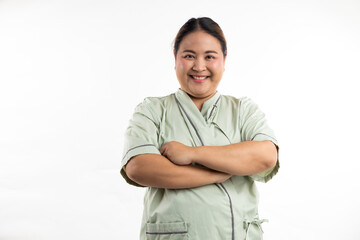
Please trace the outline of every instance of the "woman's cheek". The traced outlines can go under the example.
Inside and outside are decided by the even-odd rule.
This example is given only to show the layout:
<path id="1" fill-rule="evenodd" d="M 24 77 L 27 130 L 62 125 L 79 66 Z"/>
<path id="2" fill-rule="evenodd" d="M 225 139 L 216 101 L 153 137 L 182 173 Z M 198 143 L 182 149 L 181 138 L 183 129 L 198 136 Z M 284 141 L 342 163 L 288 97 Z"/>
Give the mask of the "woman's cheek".
<path id="1" fill-rule="evenodd" d="M 211 65 L 208 65 L 211 70 L 212 68 L 212 71 L 219 72 L 223 72 L 224 70 L 224 65 L 223 61 L 219 60 L 215 61 L 213 61 L 209 64 Z"/>
<path id="2" fill-rule="evenodd" d="M 187 61 L 183 59 L 179 59 L 178 61 L 177 59 L 176 67 L 178 71 L 184 71 L 188 68 L 187 65 L 189 65 L 188 61 Z"/>

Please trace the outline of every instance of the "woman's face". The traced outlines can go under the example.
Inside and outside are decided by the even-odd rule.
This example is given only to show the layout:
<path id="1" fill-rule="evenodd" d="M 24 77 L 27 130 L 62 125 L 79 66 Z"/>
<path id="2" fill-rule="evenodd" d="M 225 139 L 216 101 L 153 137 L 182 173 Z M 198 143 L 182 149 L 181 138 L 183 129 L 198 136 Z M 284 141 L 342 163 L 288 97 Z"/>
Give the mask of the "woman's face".
<path id="1" fill-rule="evenodd" d="M 207 99 L 214 95 L 216 92 L 217 87 L 222 77 L 224 70 L 225 58 L 224 58 L 219 40 L 211 35 L 203 31 L 196 31 L 185 36 L 181 42 L 177 53 L 175 57 L 175 66 L 176 74 L 182 90 L 188 93 L 192 98 L 201 99 Z"/>

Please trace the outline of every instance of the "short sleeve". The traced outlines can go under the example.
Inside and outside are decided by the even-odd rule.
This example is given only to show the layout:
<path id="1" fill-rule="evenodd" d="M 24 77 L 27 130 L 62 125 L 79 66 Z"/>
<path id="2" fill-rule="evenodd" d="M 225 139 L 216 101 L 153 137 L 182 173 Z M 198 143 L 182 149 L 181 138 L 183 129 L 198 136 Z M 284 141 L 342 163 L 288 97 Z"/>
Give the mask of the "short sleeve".
<path id="1" fill-rule="evenodd" d="M 279 163 L 279 147 L 278 142 L 272 129 L 269 127 L 264 114 L 254 102 L 250 99 L 245 97 L 240 102 L 240 126 L 241 124 L 240 133 L 242 141 L 262 141 L 269 140 L 274 143 L 277 149 L 278 153 L 278 158 L 275 166 L 272 168 L 258 174 L 253 175 L 249 176 L 254 180 L 262 182 L 266 182 L 270 180 L 278 171 L 280 166 Z"/>
<path id="2" fill-rule="evenodd" d="M 137 186 L 141 186 L 130 179 L 127 175 L 125 170 L 125 166 L 131 158 L 137 155 L 144 154 L 160 154 L 159 149 L 158 142 L 159 128 L 158 121 L 156 118 L 156 114 L 152 111 L 150 107 L 151 103 L 146 98 L 143 103 L 139 104 L 136 108 L 127 128 L 125 134 L 125 142 L 122 160 L 120 173 L 125 179 L 128 183 Z"/>

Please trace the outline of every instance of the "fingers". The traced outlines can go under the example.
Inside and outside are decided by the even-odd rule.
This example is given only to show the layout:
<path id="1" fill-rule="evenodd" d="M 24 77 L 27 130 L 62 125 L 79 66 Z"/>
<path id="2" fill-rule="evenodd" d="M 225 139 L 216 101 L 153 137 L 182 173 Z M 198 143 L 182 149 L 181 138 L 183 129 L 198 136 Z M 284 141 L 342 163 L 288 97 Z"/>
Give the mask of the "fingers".
<path id="1" fill-rule="evenodd" d="M 174 150 L 176 150 L 180 148 L 183 144 L 179 144 L 181 143 L 174 141 L 170 141 L 172 142 L 168 142 L 164 144 L 163 144 L 159 151 L 160 151 L 161 155 L 162 155 L 166 157 L 168 154 L 169 153 L 174 153 Z"/>
<path id="2" fill-rule="evenodd" d="M 170 142 L 163 144 L 161 148 L 160 149 L 161 156 L 162 155 L 164 156 L 167 157 L 169 152 L 171 149 L 171 142 Z"/>
<path id="3" fill-rule="evenodd" d="M 161 156 L 162 155 L 164 155 L 166 151 L 166 144 L 162 145 L 162 147 L 160 149 Z"/>
<path id="4" fill-rule="evenodd" d="M 172 142 L 166 142 L 168 143 L 164 143 L 160 149 L 160 153 L 165 156 L 168 149 L 171 145 Z"/>

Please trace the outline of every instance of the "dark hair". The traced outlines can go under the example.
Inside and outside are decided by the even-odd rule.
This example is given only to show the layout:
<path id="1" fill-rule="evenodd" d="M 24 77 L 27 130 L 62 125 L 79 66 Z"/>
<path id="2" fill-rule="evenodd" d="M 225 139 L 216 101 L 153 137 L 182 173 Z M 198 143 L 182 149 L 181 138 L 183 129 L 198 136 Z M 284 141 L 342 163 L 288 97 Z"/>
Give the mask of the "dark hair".
<path id="1" fill-rule="evenodd" d="M 218 39 L 220 43 L 224 57 L 227 55 L 227 50 L 226 41 L 222 30 L 218 24 L 210 18 L 206 17 L 203 17 L 199 18 L 192 18 L 187 21 L 180 29 L 177 34 L 174 41 L 174 54 L 176 55 L 178 51 L 181 42 L 185 36 L 193 32 L 199 31 L 200 30 L 204 31 L 209 34 Z"/>

